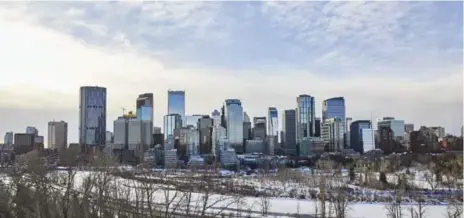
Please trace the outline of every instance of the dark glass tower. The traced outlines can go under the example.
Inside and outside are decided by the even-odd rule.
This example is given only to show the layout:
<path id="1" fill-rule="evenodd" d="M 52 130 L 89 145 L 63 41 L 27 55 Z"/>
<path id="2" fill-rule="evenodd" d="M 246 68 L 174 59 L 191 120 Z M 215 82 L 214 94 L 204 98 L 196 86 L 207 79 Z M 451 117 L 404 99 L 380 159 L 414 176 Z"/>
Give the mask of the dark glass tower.
<path id="1" fill-rule="evenodd" d="M 94 87 L 86 86 L 80 88 L 79 120 L 79 143 L 85 147 L 105 145 L 106 141 L 106 96 L 107 92 L 106 88 L 102 87 Z"/>

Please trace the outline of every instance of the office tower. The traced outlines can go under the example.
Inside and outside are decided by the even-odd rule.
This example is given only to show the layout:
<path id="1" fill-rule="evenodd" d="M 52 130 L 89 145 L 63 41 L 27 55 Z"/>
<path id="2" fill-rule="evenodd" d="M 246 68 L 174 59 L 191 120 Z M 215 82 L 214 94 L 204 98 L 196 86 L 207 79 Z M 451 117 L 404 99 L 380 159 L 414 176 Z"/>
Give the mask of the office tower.
<path id="1" fill-rule="evenodd" d="M 198 123 L 199 119 L 203 117 L 204 115 L 195 114 L 193 115 L 186 115 L 184 120 L 182 121 L 185 121 L 185 124 L 182 125 L 183 127 L 192 126 L 195 128 L 198 128 Z"/>
<path id="2" fill-rule="evenodd" d="M 297 125 L 296 131 L 297 137 L 297 144 L 302 138 L 309 137 L 313 137 L 315 134 L 315 110 L 314 97 L 312 97 L 308 95 L 301 95 L 297 97 L 296 119 Z"/>
<path id="3" fill-rule="evenodd" d="M 224 104 L 221 108 L 221 126 L 225 128 L 227 128 L 226 124 L 225 113 L 225 109 Z"/>
<path id="4" fill-rule="evenodd" d="M 56 122 L 58 121 L 52 121 L 48 123 L 48 143 L 47 147 L 50 149 L 58 149 L 58 150 L 67 148 L 67 143 L 68 125 L 66 122 L 62 121 Z"/>
<path id="5" fill-rule="evenodd" d="M 143 159 L 143 154 L 149 147 L 152 143 L 152 132 L 153 126 L 151 120 L 142 120 L 136 117 L 127 116 L 123 116 L 114 121 L 114 138 L 113 149 L 118 149 L 128 151 L 139 160 L 139 161 Z"/>
<path id="6" fill-rule="evenodd" d="M 14 136 L 14 146 L 13 146 L 15 154 L 17 155 L 26 153 L 32 151 L 35 147 L 36 149 L 35 136 L 34 134 L 22 133 L 15 133 Z"/>
<path id="7" fill-rule="evenodd" d="M 322 110 L 322 122 L 323 122 L 327 119 L 333 118 L 337 118 L 336 117 L 341 119 L 343 124 L 343 134 L 346 130 L 346 120 L 345 105 L 345 101 L 343 97 L 335 97 L 323 101 Z"/>
<path id="8" fill-rule="evenodd" d="M 436 152 L 440 150 L 439 141 L 438 143 L 439 138 L 436 133 L 436 129 L 429 128 L 422 126 L 419 130 L 411 132 L 410 137 L 411 144 L 410 149 L 413 153 L 427 153 Z"/>
<path id="9" fill-rule="evenodd" d="M 194 156 L 198 155 L 199 150 L 200 146 L 200 134 L 199 130 L 195 129 L 189 129 L 189 130 L 187 133 L 188 154 L 190 156 Z M 213 151 L 209 152 L 212 153 Z M 214 150 L 214 148 L 211 149 Z"/>
<path id="10" fill-rule="evenodd" d="M 109 131 L 106 131 L 106 145 L 109 145 L 113 143 L 113 136 L 114 138 L 113 132 Z"/>
<path id="11" fill-rule="evenodd" d="M 198 127 L 200 143 L 199 151 L 200 155 L 211 154 L 212 154 L 213 150 L 212 145 L 212 135 L 213 119 L 207 115 L 205 116 L 204 116 L 198 120 Z"/>
<path id="12" fill-rule="evenodd" d="M 296 110 L 291 109 L 289 110 L 285 110 L 283 116 L 282 128 L 284 133 L 283 134 L 283 144 L 284 150 L 286 154 L 291 154 L 296 155 L 296 148 L 297 144 L 296 139 Z"/>
<path id="13" fill-rule="evenodd" d="M 14 139 L 14 133 L 12 132 L 7 132 L 4 137 L 4 144 L 9 145 L 13 145 Z"/>
<path id="14" fill-rule="evenodd" d="M 38 131 L 36 127 L 34 127 L 28 126 L 26 129 L 26 133 L 29 134 L 31 134 L 38 135 Z"/>
<path id="15" fill-rule="evenodd" d="M 165 144 L 168 137 L 169 136 L 173 136 L 174 138 L 174 130 L 178 128 L 182 127 L 182 116 L 178 114 L 170 114 L 164 116 L 164 138 Z"/>
<path id="16" fill-rule="evenodd" d="M 393 139 L 396 141 L 400 141 L 404 139 L 404 131 L 405 127 L 404 120 L 397 120 L 393 117 L 384 117 L 377 120 L 377 129 L 379 129 L 382 127 L 387 127 L 391 129 L 393 133 Z"/>
<path id="17" fill-rule="evenodd" d="M 336 117 L 334 118 L 330 118 L 325 120 L 323 124 L 323 139 L 325 144 L 330 152 L 337 152 L 341 151 L 344 147 L 343 132 L 344 127 L 344 123 L 341 118 Z"/>
<path id="18" fill-rule="evenodd" d="M 322 118 L 318 117 L 316 118 L 315 119 L 315 132 L 314 137 L 321 137 L 321 132 L 322 124 L 321 119 Z"/>
<path id="19" fill-rule="evenodd" d="M 266 117 L 254 117 L 253 120 L 253 138 L 256 139 L 260 139 L 265 140 L 267 135 L 266 121 Z"/>
<path id="20" fill-rule="evenodd" d="M 346 120 L 345 132 L 349 132 L 350 131 L 350 127 L 352 122 L 352 118 L 351 117 L 347 117 Z"/>
<path id="21" fill-rule="evenodd" d="M 178 160 L 177 155 L 177 151 L 178 150 L 174 149 L 175 138 L 174 140 L 174 135 L 167 135 L 169 136 L 165 139 L 164 150 L 164 164 L 165 168 L 169 168 L 176 167 L 177 165 Z M 180 115 L 179 116 L 181 119 Z"/>
<path id="22" fill-rule="evenodd" d="M 215 126 L 213 127 L 212 140 L 212 147 L 214 148 L 216 157 L 219 157 L 220 153 L 220 147 L 224 142 L 227 137 L 226 129 L 224 127 L 220 126 Z"/>
<path id="23" fill-rule="evenodd" d="M 102 87 L 94 87 L 86 86 L 80 88 L 79 118 L 79 144 L 86 148 L 89 146 L 98 146 L 106 144 L 106 97 L 107 92 L 106 88 Z"/>
<path id="24" fill-rule="evenodd" d="M 187 126 L 187 123 L 185 121 L 185 91 L 178 91 L 168 90 L 168 114 L 178 114 L 181 116 L 182 124 L 183 126 Z"/>
<path id="25" fill-rule="evenodd" d="M 145 93 L 139 95 L 136 101 L 136 115 L 138 119 L 146 121 L 150 121 L 153 123 L 154 116 L 153 115 L 153 110 L 154 106 L 153 99 L 153 93 Z"/>
<path id="26" fill-rule="evenodd" d="M 221 125 L 221 113 L 217 110 L 216 109 L 212 112 L 211 116 L 213 120 L 213 126 L 217 126 Z"/>
<path id="27" fill-rule="evenodd" d="M 264 154 L 266 151 L 265 141 L 262 139 L 261 139 L 257 138 L 259 139 L 254 139 L 246 140 L 245 153 L 260 153 Z"/>
<path id="28" fill-rule="evenodd" d="M 278 112 L 276 108 L 274 107 L 269 107 L 268 110 L 268 127 L 267 125 L 268 130 L 267 135 L 272 136 L 278 137 Z"/>
<path id="29" fill-rule="evenodd" d="M 361 129 L 361 134 L 362 150 L 363 148 L 362 153 L 365 153 L 370 151 L 376 149 L 375 147 L 374 130 L 371 128 L 364 128 L 366 129 Z"/>
<path id="30" fill-rule="evenodd" d="M 404 132 L 408 133 L 412 133 L 410 132 L 414 131 L 414 124 L 410 123 L 406 124 L 404 126 Z"/>
<path id="31" fill-rule="evenodd" d="M 243 133 L 244 145 L 246 140 L 251 139 L 253 138 L 252 129 L 252 124 L 248 115 L 245 111 L 244 114 L 243 129 Z"/>
<path id="32" fill-rule="evenodd" d="M 230 143 L 235 147 L 237 152 L 241 152 L 243 148 L 243 118 L 244 120 L 243 108 L 240 100 L 236 99 L 226 99 L 224 105 L 224 111 L 226 128 L 228 141 Z"/>
<path id="33" fill-rule="evenodd" d="M 439 138 L 444 138 L 446 136 L 445 133 L 445 128 L 440 126 L 436 126 L 434 127 L 429 127 L 430 129 L 434 131 L 435 135 Z"/>
<path id="34" fill-rule="evenodd" d="M 353 122 L 352 122 L 350 126 L 350 145 L 353 150 L 362 154 L 365 152 L 364 146 L 363 143 L 363 138 L 367 140 L 367 138 L 362 136 L 362 130 L 365 129 L 372 129 L 371 122 L 372 121 L 366 120 L 358 120 Z"/>
<path id="35" fill-rule="evenodd" d="M 299 156 L 302 157 L 306 157 L 315 155 L 319 155 L 323 153 L 324 151 L 324 142 L 321 138 L 317 137 L 307 137 L 309 138 L 305 138 L 300 142 L 299 149 Z"/>

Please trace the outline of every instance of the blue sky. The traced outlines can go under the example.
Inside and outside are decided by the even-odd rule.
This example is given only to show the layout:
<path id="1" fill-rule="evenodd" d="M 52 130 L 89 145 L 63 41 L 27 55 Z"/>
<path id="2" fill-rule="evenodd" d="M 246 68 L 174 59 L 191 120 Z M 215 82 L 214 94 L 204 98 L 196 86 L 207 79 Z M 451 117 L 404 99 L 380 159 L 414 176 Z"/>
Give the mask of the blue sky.
<path id="1" fill-rule="evenodd" d="M 82 85 L 100 85 L 109 88 L 108 125 L 112 129 L 112 121 L 121 113 L 119 107 L 133 108 L 138 93 L 153 92 L 155 96 L 155 125 L 160 125 L 167 108 L 166 95 L 169 88 L 186 90 L 187 114 L 209 113 L 220 106 L 224 98 L 241 98 L 249 116 L 265 115 L 267 107 L 276 106 L 280 111 L 295 107 L 295 96 L 303 93 L 315 96 L 318 105 L 316 114 L 320 116 L 321 100 L 335 96 L 346 96 L 347 115 L 357 119 L 366 119 L 372 111 L 374 116 L 394 116 L 419 125 L 443 125 L 449 132 L 458 133 L 462 124 L 463 16 L 462 2 L 274 2 L 158 2 L 147 3 L 135 2 L 62 2 L 0 3 L 0 67 L 0 74 L 8 79 L 0 82 L 0 95 L 4 100 L 0 106 L 2 116 L 9 117 L 22 116 L 19 122 L 7 117 L 8 122 L 0 123 L 0 131 L 21 131 L 27 125 L 35 125 L 46 135 L 46 122 L 52 119 L 63 120 L 70 122 L 70 141 L 77 141 L 77 119 L 78 87 Z"/>

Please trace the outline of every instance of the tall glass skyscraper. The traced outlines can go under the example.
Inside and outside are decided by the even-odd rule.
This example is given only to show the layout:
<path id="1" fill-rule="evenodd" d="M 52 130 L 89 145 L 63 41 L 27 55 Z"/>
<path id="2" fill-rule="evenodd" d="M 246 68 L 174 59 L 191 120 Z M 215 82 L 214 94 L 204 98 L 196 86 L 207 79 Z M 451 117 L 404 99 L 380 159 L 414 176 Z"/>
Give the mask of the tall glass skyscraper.
<path id="1" fill-rule="evenodd" d="M 313 137 L 315 134 L 315 110 L 314 97 L 312 97 L 308 95 L 301 95 L 297 97 L 297 101 L 296 116 L 297 121 L 296 125 L 297 125 L 296 131 L 297 137 L 297 144 L 302 138 L 309 137 Z"/>
<path id="2" fill-rule="evenodd" d="M 283 136 L 282 140 L 284 145 L 285 153 L 287 154 L 291 154 L 296 155 L 296 110 L 291 109 L 289 110 L 285 110 L 283 114 L 282 122 Z"/>
<path id="3" fill-rule="evenodd" d="M 323 101 L 322 110 L 322 114 L 323 118 L 322 122 L 323 122 L 328 119 L 333 118 L 339 118 L 342 120 L 343 124 L 343 133 L 346 132 L 346 118 L 345 101 L 343 97 L 335 97 Z"/>
<path id="4" fill-rule="evenodd" d="M 242 145 L 243 143 L 243 122 L 244 114 L 242 106 L 241 101 L 237 99 L 227 99 L 224 104 L 225 117 L 226 127 L 228 142 L 232 144 L 237 144 Z"/>
<path id="5" fill-rule="evenodd" d="M 137 118 L 144 121 L 151 121 L 153 124 L 153 93 L 143 93 L 145 94 L 140 94 L 138 98 L 137 97 L 136 105 L 137 109 L 136 114 Z"/>
<path id="6" fill-rule="evenodd" d="M 178 91 L 168 90 L 168 114 L 179 114 L 182 118 L 183 125 L 186 126 L 185 117 L 185 91 Z"/>
<path id="7" fill-rule="evenodd" d="M 278 112 L 276 108 L 274 107 L 269 107 L 268 110 L 268 135 L 278 137 L 279 133 L 278 126 Z"/>
<path id="8" fill-rule="evenodd" d="M 92 146 L 105 145 L 106 141 L 106 96 L 107 92 L 106 88 L 102 87 L 96 87 L 86 86 L 80 88 L 79 121 L 79 144 L 86 146 Z"/>
<path id="9" fill-rule="evenodd" d="M 174 131 L 182 126 L 182 122 L 181 117 L 179 114 L 169 114 L 164 116 L 164 140 L 167 141 L 168 137 L 174 137 Z"/>

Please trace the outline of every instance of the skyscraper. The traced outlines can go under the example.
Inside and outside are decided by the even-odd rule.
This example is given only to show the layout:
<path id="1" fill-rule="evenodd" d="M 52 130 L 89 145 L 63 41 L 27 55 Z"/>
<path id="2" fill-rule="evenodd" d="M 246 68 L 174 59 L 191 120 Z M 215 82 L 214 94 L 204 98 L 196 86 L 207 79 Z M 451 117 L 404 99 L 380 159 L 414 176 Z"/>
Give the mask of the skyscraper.
<path id="1" fill-rule="evenodd" d="M 352 122 L 352 118 L 351 117 L 347 117 L 346 120 L 345 132 L 349 132 L 350 131 L 350 127 Z"/>
<path id="2" fill-rule="evenodd" d="M 344 127 L 342 119 L 337 117 L 333 117 L 335 118 L 330 118 L 325 120 L 323 124 L 323 132 L 322 134 L 325 146 L 327 146 L 329 151 L 333 152 L 337 152 L 341 151 L 344 147 L 344 143 L 343 132 Z"/>
<path id="3" fill-rule="evenodd" d="M 213 119 L 207 115 L 205 116 L 204 116 L 198 120 L 198 126 L 200 146 L 199 149 L 200 155 L 208 154 L 212 154 L 213 150 L 212 145 L 212 135 Z"/>
<path id="4" fill-rule="evenodd" d="M 382 126 L 383 127 L 389 128 L 392 130 L 393 134 L 393 139 L 396 141 L 402 141 L 400 140 L 404 139 L 404 131 L 405 127 L 404 120 L 397 120 L 393 117 L 385 117 L 378 119 L 377 124 L 378 130 L 380 130 Z"/>
<path id="5" fill-rule="evenodd" d="M 48 143 L 47 147 L 50 149 L 57 149 L 59 150 L 67 148 L 67 142 L 68 126 L 66 122 L 62 121 L 58 122 L 54 121 L 52 121 L 48 123 Z"/>
<path id="6" fill-rule="evenodd" d="M 86 146 L 95 146 L 104 145 L 106 142 L 106 96 L 107 92 L 106 88 L 102 87 L 96 87 L 86 86 L 80 88 L 80 101 L 79 108 L 80 112 L 79 117 L 79 141 L 80 145 Z"/>
<path id="7" fill-rule="evenodd" d="M 178 114 L 182 117 L 183 126 L 187 126 L 187 124 L 185 121 L 185 91 L 178 91 L 168 90 L 168 114 Z"/>
<path id="8" fill-rule="evenodd" d="M 177 114 L 169 114 L 164 116 L 164 139 L 165 143 L 166 143 L 169 136 L 170 136 L 174 137 L 174 133 L 175 129 L 182 127 L 182 119 L 181 115 Z"/>
<path id="9" fill-rule="evenodd" d="M 211 116 L 213 120 L 214 121 L 213 126 L 217 126 L 221 125 L 221 113 L 219 111 L 215 109 L 212 113 Z"/>
<path id="10" fill-rule="evenodd" d="M 237 99 L 226 99 L 224 105 L 224 115 L 228 141 L 231 144 L 237 147 L 238 146 L 242 147 L 243 143 L 243 120 L 244 116 L 241 101 Z"/>
<path id="11" fill-rule="evenodd" d="M 143 93 L 145 94 L 140 94 L 136 101 L 136 115 L 138 119 L 145 121 L 151 121 L 153 124 L 153 107 L 154 109 L 153 102 L 153 93 Z"/>
<path id="12" fill-rule="evenodd" d="M 256 140 L 258 138 L 262 140 L 265 140 L 267 135 L 266 121 L 266 117 L 254 117 L 253 120 L 253 136 Z"/>
<path id="13" fill-rule="evenodd" d="M 322 118 L 323 123 L 326 119 L 334 118 L 337 117 L 341 119 L 343 124 L 343 134 L 346 130 L 346 120 L 345 105 L 345 101 L 343 97 L 335 97 L 323 101 L 322 110 Z"/>
<path id="14" fill-rule="evenodd" d="M 282 122 L 283 136 L 282 140 L 284 147 L 283 145 L 286 154 L 292 154 L 296 155 L 296 111 L 292 109 L 288 110 L 285 110 L 283 116 Z"/>
<path id="15" fill-rule="evenodd" d="M 278 137 L 278 131 L 279 133 L 278 126 L 278 112 L 276 108 L 274 107 L 269 107 L 268 110 L 268 127 L 267 125 L 268 130 L 267 134 L 270 136 L 273 136 Z"/>
<path id="16" fill-rule="evenodd" d="M 4 144 L 9 145 L 13 145 L 14 141 L 14 133 L 12 132 L 7 132 L 4 137 Z"/>
<path id="17" fill-rule="evenodd" d="M 313 137 L 315 134 L 315 110 L 314 97 L 312 97 L 308 95 L 301 95 L 297 97 L 296 120 L 297 129 L 296 127 L 297 138 L 297 144 L 302 138 L 307 137 Z"/>
<path id="18" fill-rule="evenodd" d="M 322 125 L 321 119 L 322 118 L 318 117 L 316 118 L 315 119 L 315 132 L 314 137 L 321 137 L 321 133 Z"/>
<path id="19" fill-rule="evenodd" d="M 350 145 L 353 150 L 362 154 L 365 152 L 363 143 L 362 130 L 365 129 L 371 129 L 371 122 L 368 120 L 358 120 L 353 122 L 352 122 L 350 126 Z"/>

